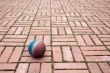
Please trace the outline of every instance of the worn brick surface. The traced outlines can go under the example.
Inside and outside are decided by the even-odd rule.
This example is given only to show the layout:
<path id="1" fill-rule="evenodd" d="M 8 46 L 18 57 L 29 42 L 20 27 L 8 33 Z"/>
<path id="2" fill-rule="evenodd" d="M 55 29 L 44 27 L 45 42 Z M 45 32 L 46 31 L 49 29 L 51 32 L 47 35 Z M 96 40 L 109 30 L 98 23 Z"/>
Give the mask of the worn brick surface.
<path id="1" fill-rule="evenodd" d="M 0 0 L 0 73 L 110 73 L 110 1 L 108 0 Z M 36 59 L 31 57 L 31 56 L 28 51 L 28 46 L 30 42 L 35 39 L 39 40 L 44 42 L 46 46 L 46 51 L 43 58 Z"/>
<path id="2" fill-rule="evenodd" d="M 97 63 L 88 63 L 89 68 L 91 73 L 95 73 L 93 72 L 98 73 L 102 73 Z"/>
<path id="3" fill-rule="evenodd" d="M 62 55 L 61 51 L 62 53 L 61 48 L 61 47 L 55 47 L 51 48 L 53 49 L 53 61 L 56 62 L 62 62 L 63 61 L 62 58 L 63 60 Z"/>
<path id="4" fill-rule="evenodd" d="M 20 63 L 16 71 L 16 73 L 27 73 L 28 67 L 29 64 L 27 63 Z"/>
<path id="5" fill-rule="evenodd" d="M 87 69 L 86 65 L 83 63 L 55 63 L 54 68 L 57 69 Z"/>
<path id="6" fill-rule="evenodd" d="M 52 70 L 51 63 L 42 63 L 41 66 L 41 73 L 52 73 Z"/>
<path id="7" fill-rule="evenodd" d="M 29 69 L 28 73 L 36 73 L 34 72 L 39 73 L 40 71 L 40 64 L 38 63 L 31 63 L 29 67 Z"/>

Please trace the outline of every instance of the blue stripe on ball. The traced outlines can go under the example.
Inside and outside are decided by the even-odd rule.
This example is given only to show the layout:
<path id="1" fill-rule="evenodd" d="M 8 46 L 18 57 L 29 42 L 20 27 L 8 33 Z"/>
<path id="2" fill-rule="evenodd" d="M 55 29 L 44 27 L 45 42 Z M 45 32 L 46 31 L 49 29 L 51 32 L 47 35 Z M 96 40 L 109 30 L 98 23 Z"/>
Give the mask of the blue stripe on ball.
<path id="1" fill-rule="evenodd" d="M 32 54 L 33 45 L 35 44 L 36 40 L 34 40 L 29 44 L 28 49 L 29 53 Z"/>

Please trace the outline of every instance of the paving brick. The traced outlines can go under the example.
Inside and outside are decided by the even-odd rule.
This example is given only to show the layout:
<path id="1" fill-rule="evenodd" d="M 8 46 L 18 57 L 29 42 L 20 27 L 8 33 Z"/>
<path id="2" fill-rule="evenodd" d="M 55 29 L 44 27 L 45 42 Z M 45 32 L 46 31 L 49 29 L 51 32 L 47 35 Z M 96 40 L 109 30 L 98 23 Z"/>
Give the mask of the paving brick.
<path id="1" fill-rule="evenodd" d="M 44 55 L 44 57 L 51 57 L 51 51 L 46 51 Z"/>
<path id="2" fill-rule="evenodd" d="M 78 44 L 75 42 L 53 42 L 52 45 L 57 46 L 68 46 L 69 45 L 70 46 L 74 46 Z"/>
<path id="3" fill-rule="evenodd" d="M 93 32 L 90 28 L 84 27 L 72 27 L 72 29 L 75 35 L 76 34 L 93 34 Z"/>
<path id="4" fill-rule="evenodd" d="M 78 69 L 76 70 L 81 69 L 87 69 L 86 64 L 84 63 L 55 63 L 54 68 L 55 69 L 59 69 L 57 70 L 64 69 L 62 70 L 68 69 L 66 70 L 71 69 L 69 70 L 74 69 Z"/>
<path id="5" fill-rule="evenodd" d="M 66 33 L 64 27 L 58 27 L 59 35 L 67 34 Z"/>
<path id="6" fill-rule="evenodd" d="M 73 61 L 73 59 L 70 47 L 66 46 L 63 46 L 62 49 L 64 61 L 71 62 Z"/>
<path id="7" fill-rule="evenodd" d="M 33 35 L 29 35 L 28 37 L 25 45 L 29 45 L 29 43 L 36 37 Z"/>
<path id="8" fill-rule="evenodd" d="M 10 59 L 11 54 L 13 51 L 14 47 L 6 47 L 1 56 L 0 57 L 0 62 L 8 62 L 9 57 Z"/>
<path id="9" fill-rule="evenodd" d="M 70 13 L 71 16 L 76 16 L 75 13 Z"/>
<path id="10" fill-rule="evenodd" d="M 2 40 L 3 36 L 4 35 L 0 35 L 0 40 Z"/>
<path id="11" fill-rule="evenodd" d="M 51 48 L 53 49 L 53 61 L 58 62 L 62 62 L 62 56 L 61 51 L 61 47 L 55 47 Z"/>
<path id="12" fill-rule="evenodd" d="M 105 63 L 99 63 L 100 68 L 102 69 L 103 73 L 110 73 L 110 68 L 109 64 Z"/>
<path id="13" fill-rule="evenodd" d="M 23 57 L 27 57 L 31 56 L 27 50 L 25 52 L 24 50 L 22 55 Z"/>
<path id="14" fill-rule="evenodd" d="M 84 20 L 80 17 L 67 17 L 69 21 L 82 21 Z"/>
<path id="15" fill-rule="evenodd" d="M 8 47 L 13 46 L 23 46 L 25 44 L 23 43 L 15 43 L 11 42 L 13 43 L 7 42 L 0 42 L 0 46 L 10 46 Z"/>
<path id="16" fill-rule="evenodd" d="M 87 70 L 55 70 L 54 73 L 89 73 L 89 71 Z"/>
<path id="17" fill-rule="evenodd" d="M 18 27 L 15 33 L 16 34 L 21 34 L 23 30 L 23 27 Z"/>
<path id="18" fill-rule="evenodd" d="M 100 55 L 98 56 L 103 55 L 110 55 L 110 52 L 108 51 L 83 51 L 83 54 L 87 56 L 95 55 L 97 56 Z"/>
<path id="19" fill-rule="evenodd" d="M 57 36 L 58 32 L 58 28 L 54 27 L 52 28 L 52 32 L 53 36 L 55 33 Z"/>
<path id="20" fill-rule="evenodd" d="M 96 45 L 103 45 L 99 38 L 95 35 L 91 35 L 92 40 L 93 40 Z"/>
<path id="21" fill-rule="evenodd" d="M 33 21 L 20 21 L 16 22 L 13 26 L 17 26 L 21 27 L 19 26 L 24 27 L 22 26 L 27 27 L 31 26 L 32 22 Z"/>
<path id="22" fill-rule="evenodd" d="M 88 27 L 87 23 L 83 22 L 81 22 L 82 26 L 84 27 Z"/>
<path id="23" fill-rule="evenodd" d="M 107 49 L 110 50 L 110 46 L 107 46 Z"/>
<path id="24" fill-rule="evenodd" d="M 30 27 L 24 27 L 23 32 L 22 30 L 22 35 L 28 35 L 30 30 Z"/>
<path id="25" fill-rule="evenodd" d="M 27 37 L 26 35 L 6 35 L 3 39 L 1 43 L 0 41 L 0 45 L 5 46 L 23 46 Z M 15 44 L 15 42 L 16 42 L 16 43 Z"/>
<path id="26" fill-rule="evenodd" d="M 82 26 L 80 22 L 76 21 L 75 22 L 76 26 Z"/>
<path id="27" fill-rule="evenodd" d="M 108 34 L 108 32 L 103 28 L 98 28 L 101 33 L 104 34 Z"/>
<path id="28" fill-rule="evenodd" d="M 2 26 L 6 26 L 9 21 L 2 21 L 4 22 L 0 25 Z"/>
<path id="29" fill-rule="evenodd" d="M 91 73 L 102 73 L 97 63 L 88 63 L 89 68 Z"/>
<path id="30" fill-rule="evenodd" d="M 56 21 L 56 17 L 52 16 L 51 19 L 52 21 Z"/>
<path id="31" fill-rule="evenodd" d="M 38 35 L 34 38 L 37 40 L 44 41 L 44 36 L 42 35 Z M 50 36 L 49 35 L 49 37 L 50 37 Z M 49 41 L 49 38 L 48 39 Z"/>
<path id="32" fill-rule="evenodd" d="M 11 38 L 16 39 L 24 39 L 28 36 L 24 35 L 6 35 L 5 38 L 7 39 Z"/>
<path id="33" fill-rule="evenodd" d="M 28 68 L 29 64 L 27 63 L 20 63 L 18 66 L 18 67 L 15 73 L 27 73 Z"/>
<path id="34" fill-rule="evenodd" d="M 109 62 L 110 60 L 110 56 L 87 56 L 85 57 L 87 61 L 94 62 L 102 62 L 100 61 L 105 62 Z"/>
<path id="35" fill-rule="evenodd" d="M 20 61 L 20 62 L 27 63 L 33 63 L 46 62 L 51 62 L 51 57 L 46 57 L 39 59 L 35 59 L 31 57 L 22 57 Z"/>
<path id="36" fill-rule="evenodd" d="M 17 28 L 18 27 L 11 27 L 7 34 L 14 34 Z"/>
<path id="37" fill-rule="evenodd" d="M 110 42 L 104 42 L 104 45 L 110 45 Z"/>
<path id="38" fill-rule="evenodd" d="M 51 25 L 50 22 L 51 21 L 46 21 L 45 24 L 45 26 L 49 27 Z"/>
<path id="39" fill-rule="evenodd" d="M 11 57 L 10 58 L 9 62 L 18 62 L 21 56 L 21 55 L 23 48 L 21 47 L 16 47 L 13 52 Z"/>
<path id="40" fill-rule="evenodd" d="M 52 36 L 53 43 L 54 41 L 58 41 L 63 42 L 61 41 L 66 42 L 74 42 L 75 40 L 74 36 L 72 35 L 67 36 L 69 35 L 59 35 L 61 36 L 57 35 L 59 36 L 55 35 L 57 36 Z"/>
<path id="41" fill-rule="evenodd" d="M 0 70 L 15 70 L 16 68 L 16 64 L 14 63 L 0 63 Z"/>
<path id="42" fill-rule="evenodd" d="M 92 21 L 86 23 L 91 27 L 106 27 L 106 24 L 105 26 L 102 22 L 98 21 L 90 22 Z"/>
<path id="43" fill-rule="evenodd" d="M 106 42 L 110 42 L 110 41 L 109 37 L 104 37 L 100 38 L 102 40 L 100 41 Z"/>
<path id="44" fill-rule="evenodd" d="M 46 35 L 50 34 L 50 28 L 48 27 L 32 27 L 31 32 L 30 30 L 30 34 L 48 34 Z"/>
<path id="45" fill-rule="evenodd" d="M 77 43 L 78 41 L 78 45 L 85 46 L 86 45 L 83 38 L 81 37 L 83 36 L 77 35 L 75 36 Z"/>
<path id="46" fill-rule="evenodd" d="M 65 35 L 61 35 L 63 36 L 53 36 L 52 39 L 53 43 L 52 41 L 52 45 L 77 45 L 76 41 L 75 40 L 74 36 L 70 35 L 71 36 Z"/>
<path id="47" fill-rule="evenodd" d="M 0 73 L 14 73 L 14 71 L 0 71 Z"/>
<path id="48" fill-rule="evenodd" d="M 98 35 L 100 39 L 104 44 L 105 45 L 109 45 L 110 43 L 110 36 L 108 35 Z"/>
<path id="49" fill-rule="evenodd" d="M 9 42 L 12 43 L 10 42 L 22 43 L 26 40 L 24 39 L 18 39 L 8 38 L 10 39 L 6 38 L 5 40 L 5 38 L 1 41 L 5 42 Z"/>
<path id="50" fill-rule="evenodd" d="M 5 20 L 0 26 L 4 26 L 2 27 L 7 26 L 8 27 L 13 25 L 15 21 L 13 21 L 6 18 L 8 17 L 4 17 Z M 16 20 L 16 19 L 15 18 L 15 20 Z"/>
<path id="51" fill-rule="evenodd" d="M 87 45 L 94 45 L 94 44 L 89 35 L 83 35 L 83 37 Z"/>
<path id="52" fill-rule="evenodd" d="M 92 16 L 88 16 L 90 17 L 86 17 L 91 21 L 95 21 Z"/>
<path id="53" fill-rule="evenodd" d="M 34 19 L 37 20 L 49 21 L 50 20 L 50 16 L 38 16 Z"/>
<path id="54" fill-rule="evenodd" d="M 29 67 L 29 69 L 28 73 L 39 73 L 40 71 L 40 64 L 38 63 L 31 63 Z"/>
<path id="55" fill-rule="evenodd" d="M 19 13 L 11 11 L 12 12 L 7 13 L 5 17 L 10 17 L 15 18 L 20 16 L 21 15 L 20 11 Z"/>
<path id="56" fill-rule="evenodd" d="M 72 33 L 72 31 L 70 27 L 65 27 L 65 30 L 67 35 L 71 35 Z"/>
<path id="57" fill-rule="evenodd" d="M 57 22 L 52 22 L 52 27 L 69 27 L 69 24 L 67 22 L 59 21 L 55 21 Z"/>
<path id="58" fill-rule="evenodd" d="M 110 27 L 109 22 L 107 21 L 103 21 L 103 23 L 109 27 Z"/>
<path id="59" fill-rule="evenodd" d="M 32 25 L 33 26 L 38 26 L 39 25 L 39 21 L 34 21 Z"/>
<path id="60" fill-rule="evenodd" d="M 67 18 L 63 16 L 62 19 L 63 21 L 67 21 Z"/>
<path id="61" fill-rule="evenodd" d="M 52 70 L 51 63 L 42 63 L 41 66 L 41 73 L 52 73 Z"/>
<path id="62" fill-rule="evenodd" d="M 88 51 L 103 51 L 108 50 L 103 46 L 90 46 L 88 47 L 81 47 L 81 50 Z"/>
<path id="63" fill-rule="evenodd" d="M 45 45 L 51 45 L 51 36 L 44 36 L 44 41 Z"/>
<path id="64" fill-rule="evenodd" d="M 95 34 L 101 34 L 101 33 L 98 29 L 98 28 L 93 27 L 91 28 Z"/>
<path id="65" fill-rule="evenodd" d="M 75 23 L 73 22 L 69 22 L 70 26 L 75 26 Z"/>
<path id="66" fill-rule="evenodd" d="M 0 55 L 1 55 L 4 49 L 4 47 L 0 47 Z"/>
<path id="67" fill-rule="evenodd" d="M 81 17 L 86 21 L 89 21 L 89 19 L 85 16 Z"/>
<path id="68" fill-rule="evenodd" d="M 62 20 L 60 16 L 55 17 L 57 18 L 57 21 L 61 21 Z"/>
<path id="69" fill-rule="evenodd" d="M 50 25 L 50 21 L 43 21 L 39 20 L 41 21 L 34 21 L 33 25 L 31 26 L 35 26 L 44 27 L 49 27 Z"/>
<path id="70" fill-rule="evenodd" d="M 99 18 L 94 16 L 93 19 L 96 21 L 100 21 Z"/>
<path id="71" fill-rule="evenodd" d="M 72 49 L 73 56 L 76 62 L 77 61 L 84 61 L 84 60 L 83 56 L 79 47 L 77 47 L 73 46 Z"/>
<path id="72" fill-rule="evenodd" d="M 8 31 L 9 27 L 0 27 L 0 35 L 2 35 L 6 33 Z"/>

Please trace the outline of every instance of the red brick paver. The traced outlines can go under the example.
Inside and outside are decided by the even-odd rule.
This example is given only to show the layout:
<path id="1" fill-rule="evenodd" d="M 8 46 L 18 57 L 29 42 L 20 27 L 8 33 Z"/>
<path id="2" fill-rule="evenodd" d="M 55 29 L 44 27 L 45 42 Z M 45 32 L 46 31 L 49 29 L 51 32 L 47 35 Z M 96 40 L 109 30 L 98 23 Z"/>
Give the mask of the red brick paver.
<path id="1" fill-rule="evenodd" d="M 110 0 L 0 0 L 0 73 L 110 73 Z M 46 52 L 43 58 L 37 59 L 32 58 L 30 54 L 28 52 L 28 46 L 31 40 L 34 40 L 32 39 L 40 40 L 44 42 L 46 46 Z"/>

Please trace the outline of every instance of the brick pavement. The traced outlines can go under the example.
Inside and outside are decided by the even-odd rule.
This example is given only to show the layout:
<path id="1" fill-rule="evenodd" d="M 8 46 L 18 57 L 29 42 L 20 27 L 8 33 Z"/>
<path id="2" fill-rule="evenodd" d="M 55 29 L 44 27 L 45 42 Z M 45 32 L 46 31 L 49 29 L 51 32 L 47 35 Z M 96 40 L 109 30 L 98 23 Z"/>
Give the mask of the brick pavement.
<path id="1" fill-rule="evenodd" d="M 0 0 L 0 73 L 110 73 L 110 0 Z M 46 45 L 47 49 L 45 54 L 43 58 L 39 59 L 33 59 L 29 54 L 27 50 L 29 43 L 32 39 L 37 39 L 43 41 Z"/>

